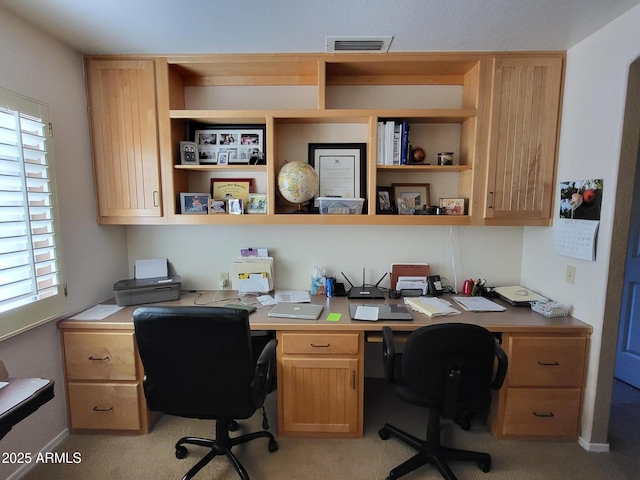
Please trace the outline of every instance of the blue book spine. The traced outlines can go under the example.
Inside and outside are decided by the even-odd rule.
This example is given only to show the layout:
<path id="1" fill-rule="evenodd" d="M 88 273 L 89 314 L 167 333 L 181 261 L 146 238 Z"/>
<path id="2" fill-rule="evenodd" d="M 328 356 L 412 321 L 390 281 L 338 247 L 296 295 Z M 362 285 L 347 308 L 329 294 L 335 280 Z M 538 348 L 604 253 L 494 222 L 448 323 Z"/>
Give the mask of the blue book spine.
<path id="1" fill-rule="evenodd" d="M 410 127 L 407 121 L 402 121 L 402 127 L 401 154 L 400 165 L 407 165 L 409 162 L 409 158 L 410 154 L 409 149 L 409 133 Z"/>

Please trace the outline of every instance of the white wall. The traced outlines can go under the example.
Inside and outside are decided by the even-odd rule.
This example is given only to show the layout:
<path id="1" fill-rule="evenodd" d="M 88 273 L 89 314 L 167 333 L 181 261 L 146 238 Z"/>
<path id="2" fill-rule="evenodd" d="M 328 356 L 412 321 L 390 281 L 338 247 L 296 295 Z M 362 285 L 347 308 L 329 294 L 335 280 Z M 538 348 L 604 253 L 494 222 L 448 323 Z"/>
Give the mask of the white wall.
<path id="1" fill-rule="evenodd" d="M 592 439 L 592 428 L 595 411 L 595 400 L 609 262 L 612 246 L 612 222 L 615 209 L 616 188 L 628 71 L 629 66 L 640 54 L 640 7 L 636 7 L 568 51 L 559 155 L 558 181 L 600 178 L 604 179 L 601 223 L 599 229 L 596 262 L 591 262 L 558 255 L 553 252 L 553 229 L 541 228 L 525 228 L 522 273 L 523 282 L 540 285 L 541 293 L 574 306 L 573 315 L 593 326 L 587 383 L 582 422 L 582 439 L 602 443 L 606 439 Z M 565 284 L 566 265 L 576 266 L 576 285 Z M 559 210 L 559 198 L 557 194 L 555 212 Z M 609 411 L 597 413 L 607 416 Z"/>
<path id="2" fill-rule="evenodd" d="M 124 227 L 101 227 L 96 224 L 95 206 L 82 56 L 50 37 L 35 30 L 16 17 L 0 8 L 0 86 L 47 103 L 54 128 L 54 153 L 61 222 L 65 272 L 69 290 L 67 312 L 76 312 L 111 296 L 111 280 L 127 275 L 126 237 Z M 12 376 L 44 377 L 55 379 L 55 398 L 13 429 L 2 441 L 2 452 L 29 452 L 35 454 L 66 430 L 67 419 L 59 335 L 54 321 L 0 342 L 0 356 Z M 16 465 L 0 464 L 0 478 L 6 478 L 16 469 Z"/>
<path id="3" fill-rule="evenodd" d="M 429 262 L 434 273 L 439 274 L 454 282 L 453 263 L 455 266 L 459 289 L 464 278 L 486 278 L 489 284 L 519 284 L 523 233 L 520 227 L 483 228 L 468 227 L 310 226 L 140 226 L 127 228 L 127 240 L 130 266 L 136 259 L 168 257 L 177 274 L 182 276 L 184 289 L 216 289 L 220 272 L 229 272 L 232 260 L 239 256 L 240 247 L 267 247 L 275 260 L 275 287 L 282 289 L 308 289 L 313 266 L 319 264 L 340 281 L 345 281 L 340 272 L 344 272 L 354 284 L 361 282 L 362 269 L 366 267 L 366 281 L 376 283 L 394 262 Z M 389 287 L 388 277 L 380 285 Z"/>

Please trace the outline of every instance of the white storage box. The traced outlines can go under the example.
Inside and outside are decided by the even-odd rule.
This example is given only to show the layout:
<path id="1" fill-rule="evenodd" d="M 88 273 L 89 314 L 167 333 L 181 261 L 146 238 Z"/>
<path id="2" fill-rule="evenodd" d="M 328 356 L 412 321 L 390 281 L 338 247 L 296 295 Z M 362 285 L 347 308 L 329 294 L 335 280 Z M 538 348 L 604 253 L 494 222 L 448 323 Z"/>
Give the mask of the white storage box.
<path id="1" fill-rule="evenodd" d="M 361 214 L 364 202 L 364 199 L 360 198 L 350 198 L 328 197 L 318 197 L 320 214 Z"/>

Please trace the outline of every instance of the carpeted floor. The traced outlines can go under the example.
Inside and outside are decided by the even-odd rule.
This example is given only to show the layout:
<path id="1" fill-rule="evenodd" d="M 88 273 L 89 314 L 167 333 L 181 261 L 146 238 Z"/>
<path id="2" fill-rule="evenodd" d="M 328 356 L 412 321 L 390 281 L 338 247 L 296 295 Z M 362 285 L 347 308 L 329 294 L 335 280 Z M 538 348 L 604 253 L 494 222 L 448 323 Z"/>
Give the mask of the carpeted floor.
<path id="1" fill-rule="evenodd" d="M 376 432 L 387 421 L 423 438 L 427 411 L 408 406 L 399 400 L 382 379 L 366 379 L 365 436 L 357 440 L 316 439 L 297 439 L 277 437 L 277 425 L 275 395 L 271 395 L 267 404 L 267 413 L 280 446 L 277 452 L 269 454 L 266 440 L 261 439 L 239 447 L 234 450 L 253 480 L 324 480 L 328 479 L 369 480 L 386 478 L 389 470 L 413 455 L 413 450 L 394 439 L 382 441 Z M 476 422 L 468 433 L 453 424 L 443 423 L 442 443 L 460 448 L 485 451 L 493 456 L 492 472 L 485 474 L 474 464 L 453 463 L 451 467 L 460 480 L 606 480 L 640 480 L 640 432 L 628 426 L 640 425 L 640 397 L 637 390 L 616 381 L 615 403 L 612 416 L 611 453 L 590 453 L 581 448 L 577 442 L 544 442 L 501 440 L 494 439 L 483 424 Z M 193 446 L 187 459 L 177 460 L 174 454 L 174 443 L 183 435 L 209 436 L 213 430 L 213 422 L 164 416 L 150 434 L 145 436 L 71 435 L 56 449 L 72 457 L 77 452 L 82 458 L 78 464 L 39 464 L 25 476 L 23 480 L 51 480 L 180 479 L 205 451 Z M 218 457 L 198 474 L 195 479 L 237 480 L 237 476 L 225 458 Z M 432 467 L 427 466 L 402 478 L 408 480 L 441 478 Z M 243 423 L 243 430 L 260 429 L 261 411 Z"/>

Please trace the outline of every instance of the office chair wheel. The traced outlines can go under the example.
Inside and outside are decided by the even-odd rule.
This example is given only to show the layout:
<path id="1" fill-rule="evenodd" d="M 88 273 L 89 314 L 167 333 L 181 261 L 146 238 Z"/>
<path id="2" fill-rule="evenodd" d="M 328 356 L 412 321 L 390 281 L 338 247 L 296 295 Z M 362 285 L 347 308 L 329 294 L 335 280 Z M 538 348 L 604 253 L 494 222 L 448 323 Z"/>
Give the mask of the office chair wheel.
<path id="1" fill-rule="evenodd" d="M 491 468 L 491 462 L 489 461 L 487 462 L 478 462 L 477 464 L 480 469 L 485 473 L 489 472 Z"/>
<path id="2" fill-rule="evenodd" d="M 271 454 L 279 449 L 279 446 L 276 440 L 270 440 L 268 445 L 268 449 Z"/>
<path id="3" fill-rule="evenodd" d="M 379 435 L 382 440 L 387 440 L 391 437 L 390 436 L 389 430 L 383 427 L 378 432 Z"/>
<path id="4" fill-rule="evenodd" d="M 179 447 L 176 447 L 175 455 L 177 459 L 183 459 L 187 457 L 188 455 L 188 451 L 186 447 L 182 446 L 177 446 Z"/>
<path id="5" fill-rule="evenodd" d="M 235 431 L 239 430 L 240 426 L 238 422 L 235 420 L 231 420 L 228 427 L 229 431 L 235 432 Z"/>

